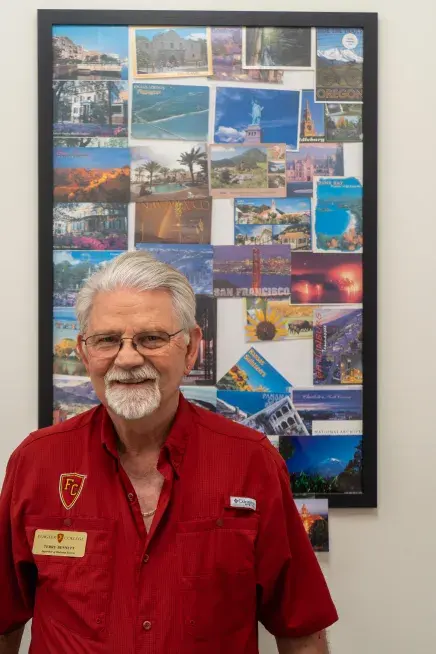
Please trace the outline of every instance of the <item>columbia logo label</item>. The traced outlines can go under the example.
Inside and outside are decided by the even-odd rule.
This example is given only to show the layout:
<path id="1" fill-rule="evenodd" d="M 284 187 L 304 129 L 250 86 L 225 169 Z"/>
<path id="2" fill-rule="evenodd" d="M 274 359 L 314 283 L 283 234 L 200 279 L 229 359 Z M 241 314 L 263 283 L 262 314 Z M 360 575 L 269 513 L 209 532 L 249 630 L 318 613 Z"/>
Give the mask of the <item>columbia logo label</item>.
<path id="1" fill-rule="evenodd" d="M 230 496 L 230 506 L 234 508 L 256 510 L 256 506 L 257 504 L 255 499 L 246 497 L 236 497 Z"/>

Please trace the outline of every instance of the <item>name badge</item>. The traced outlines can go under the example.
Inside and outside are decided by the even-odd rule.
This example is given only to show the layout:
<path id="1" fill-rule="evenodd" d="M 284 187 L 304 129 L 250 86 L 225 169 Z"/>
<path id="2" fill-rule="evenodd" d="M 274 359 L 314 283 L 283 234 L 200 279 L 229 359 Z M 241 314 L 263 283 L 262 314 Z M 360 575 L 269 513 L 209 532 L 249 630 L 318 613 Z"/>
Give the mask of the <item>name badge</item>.
<path id="1" fill-rule="evenodd" d="M 234 508 L 249 509 L 255 511 L 257 505 L 256 500 L 251 498 L 245 497 L 236 497 L 230 496 L 230 506 Z"/>
<path id="2" fill-rule="evenodd" d="M 37 529 L 35 533 L 34 541 L 32 551 L 33 554 L 44 555 L 48 555 L 62 557 L 69 557 L 82 558 L 86 552 L 87 533 L 83 532 L 48 530 Z"/>

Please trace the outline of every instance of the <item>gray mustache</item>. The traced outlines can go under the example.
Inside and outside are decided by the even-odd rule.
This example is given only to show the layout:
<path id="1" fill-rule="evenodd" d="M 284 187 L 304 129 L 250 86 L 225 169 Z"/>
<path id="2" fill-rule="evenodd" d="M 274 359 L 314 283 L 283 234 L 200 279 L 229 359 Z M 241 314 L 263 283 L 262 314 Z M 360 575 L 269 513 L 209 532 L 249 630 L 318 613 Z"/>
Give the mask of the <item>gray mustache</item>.
<path id="1" fill-rule="evenodd" d="M 130 372 L 119 370 L 114 370 L 110 371 L 106 374 L 104 379 L 106 384 L 115 381 L 124 382 L 133 381 L 137 382 L 149 380 L 156 380 L 160 377 L 157 372 L 150 369 L 141 369 L 134 372 L 130 371 Z"/>

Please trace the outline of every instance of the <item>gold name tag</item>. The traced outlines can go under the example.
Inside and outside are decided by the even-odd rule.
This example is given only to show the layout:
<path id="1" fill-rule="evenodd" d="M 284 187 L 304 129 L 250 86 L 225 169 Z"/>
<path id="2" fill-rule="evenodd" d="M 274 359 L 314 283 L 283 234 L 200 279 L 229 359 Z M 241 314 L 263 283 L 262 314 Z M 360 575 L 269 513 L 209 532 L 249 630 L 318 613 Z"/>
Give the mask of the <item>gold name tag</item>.
<path id="1" fill-rule="evenodd" d="M 35 533 L 34 541 L 32 550 L 32 554 L 82 558 L 85 554 L 87 538 L 87 533 L 83 532 L 47 530 L 37 529 Z"/>

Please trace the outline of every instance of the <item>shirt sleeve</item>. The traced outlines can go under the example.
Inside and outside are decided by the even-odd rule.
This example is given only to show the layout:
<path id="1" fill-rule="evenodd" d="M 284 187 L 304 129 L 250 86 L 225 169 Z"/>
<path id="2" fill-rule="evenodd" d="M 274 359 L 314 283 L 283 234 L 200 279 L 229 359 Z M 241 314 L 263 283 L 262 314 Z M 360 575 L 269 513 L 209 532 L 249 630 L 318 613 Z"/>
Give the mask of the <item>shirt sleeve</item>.
<path id="1" fill-rule="evenodd" d="M 16 451 L 11 457 L 8 464 L 5 478 L 0 496 L 0 582 L 1 596 L 8 599 L 0 604 L 0 635 L 14 631 L 22 626 L 32 617 L 33 610 L 34 582 L 35 578 L 34 567 L 31 562 L 31 553 L 27 544 L 24 529 L 19 526 L 18 521 L 13 515 L 14 491 L 16 483 L 19 455 Z"/>
<path id="2" fill-rule="evenodd" d="M 337 621 L 338 617 L 322 572 L 303 525 L 292 495 L 289 476 L 285 463 L 277 452 L 271 452 L 268 478 L 260 504 L 260 522 L 256 553 L 256 564 L 258 595 L 258 618 L 271 634 L 279 638 L 297 638 L 311 635 L 326 628 Z"/>

